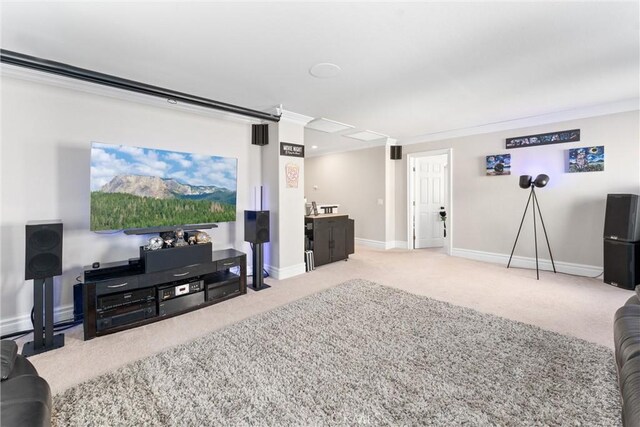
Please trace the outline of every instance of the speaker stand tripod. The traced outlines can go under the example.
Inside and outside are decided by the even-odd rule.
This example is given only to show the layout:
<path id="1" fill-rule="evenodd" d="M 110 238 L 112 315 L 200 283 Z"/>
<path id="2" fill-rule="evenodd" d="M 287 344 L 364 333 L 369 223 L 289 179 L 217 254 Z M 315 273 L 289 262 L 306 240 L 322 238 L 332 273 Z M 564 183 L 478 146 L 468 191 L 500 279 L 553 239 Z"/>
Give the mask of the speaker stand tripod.
<path id="1" fill-rule="evenodd" d="M 539 205 L 535 192 L 535 188 L 532 183 L 530 194 L 526 205 L 524 211 L 517 235 L 514 243 L 508 263 L 507 268 L 509 268 L 517 243 L 530 202 L 533 200 L 532 206 L 535 250 L 536 264 L 536 275 L 538 281 L 539 279 L 539 269 L 538 254 L 537 239 L 536 216 L 536 209 L 538 212 L 544 233 L 554 273 L 556 273 L 556 270 L 550 246 L 546 230 Z"/>
<path id="2" fill-rule="evenodd" d="M 252 263 L 253 267 L 252 274 L 252 286 L 255 291 L 259 291 L 265 289 L 272 287 L 264 283 L 264 277 L 263 268 L 264 262 L 263 243 L 256 243 L 252 245 Z"/>
<path id="3" fill-rule="evenodd" d="M 53 278 L 49 277 L 42 279 L 34 279 L 34 325 L 34 341 L 26 343 L 23 347 L 22 354 L 27 357 L 65 346 L 64 345 L 64 334 L 53 335 Z M 43 332 L 43 322 L 44 324 L 44 335 Z"/>

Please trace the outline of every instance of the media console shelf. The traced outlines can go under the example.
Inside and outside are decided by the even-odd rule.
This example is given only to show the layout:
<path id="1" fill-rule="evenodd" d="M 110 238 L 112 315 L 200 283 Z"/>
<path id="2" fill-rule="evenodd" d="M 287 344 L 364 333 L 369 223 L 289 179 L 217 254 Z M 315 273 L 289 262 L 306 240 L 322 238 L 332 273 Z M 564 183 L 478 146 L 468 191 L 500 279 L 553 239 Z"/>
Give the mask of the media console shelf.
<path id="1" fill-rule="evenodd" d="M 217 303 L 246 293 L 246 254 L 233 249 L 212 251 L 211 262 L 200 263 L 178 268 L 149 273 L 145 273 L 142 264 L 126 262 L 107 264 L 95 269 L 86 266 L 83 292 L 84 318 L 84 340 L 151 323 Z"/>

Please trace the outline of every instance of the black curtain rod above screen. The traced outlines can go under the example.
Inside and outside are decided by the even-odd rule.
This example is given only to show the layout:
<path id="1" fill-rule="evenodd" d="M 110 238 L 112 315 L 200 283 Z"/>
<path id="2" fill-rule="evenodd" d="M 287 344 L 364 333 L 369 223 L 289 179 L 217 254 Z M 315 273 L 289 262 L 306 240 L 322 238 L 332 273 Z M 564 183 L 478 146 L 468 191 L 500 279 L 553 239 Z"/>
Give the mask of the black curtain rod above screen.
<path id="1" fill-rule="evenodd" d="M 280 121 L 280 116 L 246 108 L 172 90 L 146 84 L 139 82 L 89 70 L 12 51 L 0 49 L 0 62 L 32 69 L 85 81 L 167 99 L 213 109 L 269 121 L 276 122 Z"/>

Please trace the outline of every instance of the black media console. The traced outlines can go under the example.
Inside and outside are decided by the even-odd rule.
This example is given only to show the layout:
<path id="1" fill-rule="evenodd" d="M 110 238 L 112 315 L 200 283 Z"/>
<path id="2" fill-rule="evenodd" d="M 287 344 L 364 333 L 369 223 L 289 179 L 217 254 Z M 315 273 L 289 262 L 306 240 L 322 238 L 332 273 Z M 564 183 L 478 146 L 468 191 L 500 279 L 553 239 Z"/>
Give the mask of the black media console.
<path id="1" fill-rule="evenodd" d="M 98 268 L 86 267 L 83 294 L 84 316 L 84 336 L 85 340 L 139 326 L 214 304 L 246 293 L 246 254 L 233 249 L 212 251 L 211 261 L 159 271 L 145 272 L 144 263 L 137 259 L 118 263 L 104 264 Z M 181 251 L 180 247 L 173 250 Z"/>

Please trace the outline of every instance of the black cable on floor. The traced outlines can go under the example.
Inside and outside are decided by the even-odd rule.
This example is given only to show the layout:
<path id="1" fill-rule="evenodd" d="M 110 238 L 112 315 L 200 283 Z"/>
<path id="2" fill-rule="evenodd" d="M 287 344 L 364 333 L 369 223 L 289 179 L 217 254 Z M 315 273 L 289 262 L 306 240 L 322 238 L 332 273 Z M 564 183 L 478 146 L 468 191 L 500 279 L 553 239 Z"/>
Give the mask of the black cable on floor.
<path id="1" fill-rule="evenodd" d="M 598 278 L 603 275 L 604 271 L 603 271 L 599 274 L 596 276 L 587 276 L 569 273 L 557 271 L 554 273 L 559 274 L 568 275 L 570 276 L 588 278 Z M 534 271 L 536 270 L 534 268 L 522 267 L 516 267 L 512 266 L 508 268 L 512 268 L 525 270 Z M 540 271 L 547 272 L 554 272 L 553 270 L 541 269 L 537 269 Z"/>
<path id="2" fill-rule="evenodd" d="M 58 332 L 69 329 L 82 323 L 82 320 L 66 320 L 66 321 L 55 323 L 53 328 L 54 332 Z M 17 339 L 34 332 L 33 327 L 32 329 L 15 332 L 8 334 L 0 336 L 0 339 L 11 339 L 9 338 Z"/>

